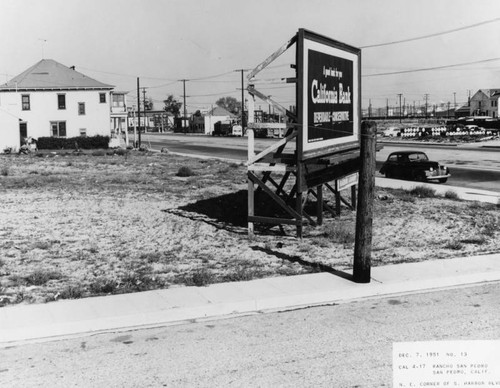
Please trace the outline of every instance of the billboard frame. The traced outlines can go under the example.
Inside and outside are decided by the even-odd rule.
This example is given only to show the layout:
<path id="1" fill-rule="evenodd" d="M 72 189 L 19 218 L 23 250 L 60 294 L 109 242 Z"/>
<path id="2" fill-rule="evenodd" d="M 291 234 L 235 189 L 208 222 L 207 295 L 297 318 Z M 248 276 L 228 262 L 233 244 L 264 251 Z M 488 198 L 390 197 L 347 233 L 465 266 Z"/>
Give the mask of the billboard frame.
<path id="1" fill-rule="evenodd" d="M 304 29 L 300 29 L 293 37 L 247 75 L 247 91 L 250 97 L 248 101 L 250 112 L 255 96 L 268 103 L 284 114 L 288 119 L 286 136 L 261 152 L 255 153 L 254 136 L 254 126 L 249 114 L 248 129 L 248 152 L 247 171 L 248 193 L 248 233 L 251 237 L 254 232 L 254 223 L 277 225 L 294 225 L 297 229 L 297 236 L 301 238 L 304 221 L 314 226 L 322 223 L 322 213 L 324 208 L 334 215 L 340 214 L 340 202 L 344 202 L 350 209 L 355 209 L 356 184 L 351 186 L 351 204 L 341 198 L 341 191 L 347 189 L 338 187 L 337 181 L 359 171 L 360 163 L 361 99 L 361 50 L 356 48 Z M 352 62 L 352 79 L 349 85 L 353 98 L 350 104 L 349 117 L 353 117 L 352 132 L 349 136 L 333 135 L 332 128 L 326 128 L 328 135 L 338 138 L 333 141 L 318 141 L 312 146 L 306 141 L 310 126 L 307 120 L 307 109 L 304 104 L 309 102 L 305 94 L 309 88 L 306 62 L 308 58 L 307 54 L 311 47 L 317 49 L 320 54 Z M 296 72 L 295 78 L 282 78 L 288 83 L 293 81 L 296 85 L 296 112 L 291 112 L 257 89 L 254 84 L 254 77 L 293 45 L 296 46 L 295 58 L 296 62 L 292 67 Z M 281 217 L 272 217 L 257 214 L 256 197 L 261 191 L 267 195 L 285 211 L 286 215 Z M 304 211 L 304 206 L 310 193 L 316 198 L 316 220 Z M 329 208 L 323 197 L 323 186 L 336 195 L 336 209 Z M 346 117 L 342 115 L 336 116 L 332 114 L 331 118 Z M 294 150 L 286 149 L 287 145 L 291 145 Z M 336 181 L 333 187 L 327 182 Z M 341 69 L 350 68 L 344 64 Z M 329 75 L 336 74 L 329 70 Z M 340 102 L 340 87 L 338 97 Z"/>
<path id="2" fill-rule="evenodd" d="M 297 111 L 297 120 L 300 130 L 297 144 L 299 160 L 303 161 L 348 150 L 359 149 L 359 140 L 361 124 L 361 49 L 337 41 L 305 29 L 299 29 L 297 36 L 296 64 L 297 68 L 297 91 L 296 95 Z M 309 73 L 312 63 L 308 60 L 310 51 L 315 51 L 333 60 L 347 62 L 352 62 L 352 79 L 348 80 L 352 86 L 350 93 L 352 100 L 350 108 L 352 112 L 352 135 L 313 142 L 308 142 L 309 133 L 315 122 L 311 122 L 309 113 L 311 86 L 308 81 Z M 328 113 L 336 112 L 332 109 Z M 337 95 L 341 92 L 337 89 Z"/>

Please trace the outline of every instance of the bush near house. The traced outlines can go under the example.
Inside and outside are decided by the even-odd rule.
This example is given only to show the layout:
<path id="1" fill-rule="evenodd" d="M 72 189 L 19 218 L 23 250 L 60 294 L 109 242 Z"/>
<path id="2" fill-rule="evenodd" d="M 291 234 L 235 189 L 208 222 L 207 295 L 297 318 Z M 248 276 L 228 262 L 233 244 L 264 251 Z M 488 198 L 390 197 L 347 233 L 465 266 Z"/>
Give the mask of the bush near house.
<path id="1" fill-rule="evenodd" d="M 67 138 L 47 137 L 41 137 L 37 139 L 37 144 L 38 149 L 101 149 L 107 149 L 109 144 L 110 139 L 109 136 L 103 136 L 97 135 L 89 137 L 84 136 Z"/>

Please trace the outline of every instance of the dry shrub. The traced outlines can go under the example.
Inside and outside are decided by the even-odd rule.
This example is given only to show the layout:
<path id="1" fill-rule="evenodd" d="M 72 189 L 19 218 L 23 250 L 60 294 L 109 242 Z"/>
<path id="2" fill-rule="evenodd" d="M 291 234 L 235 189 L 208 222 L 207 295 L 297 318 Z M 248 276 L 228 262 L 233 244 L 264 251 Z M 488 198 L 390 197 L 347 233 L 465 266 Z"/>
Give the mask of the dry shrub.
<path id="1" fill-rule="evenodd" d="M 425 186 L 417 186 L 410 190 L 409 191 L 410 194 L 419 198 L 434 198 L 436 195 L 436 190 L 432 188 Z"/>
<path id="2" fill-rule="evenodd" d="M 181 166 L 176 174 L 176 176 L 181 177 L 187 177 L 194 176 L 195 174 L 192 170 L 192 169 L 186 166 Z"/>

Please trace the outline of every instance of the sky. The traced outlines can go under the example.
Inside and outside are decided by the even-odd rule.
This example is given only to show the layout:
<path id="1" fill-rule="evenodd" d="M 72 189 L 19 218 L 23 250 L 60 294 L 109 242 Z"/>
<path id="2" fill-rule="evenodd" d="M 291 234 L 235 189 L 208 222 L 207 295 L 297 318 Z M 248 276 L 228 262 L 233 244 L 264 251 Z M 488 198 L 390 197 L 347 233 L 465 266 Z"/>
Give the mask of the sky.
<path id="1" fill-rule="evenodd" d="M 99 81 L 114 85 L 117 91 L 127 91 L 130 105 L 137 99 L 137 78 L 155 104 L 155 109 L 162 109 L 164 99 L 171 94 L 182 102 L 185 88 L 187 112 L 209 108 L 222 96 L 231 96 L 241 100 L 241 69 L 245 70 L 244 88 L 248 70 L 255 68 L 303 28 L 361 49 L 362 77 L 362 107 L 366 109 L 371 102 L 373 108 L 399 104 L 399 93 L 406 104 L 423 104 L 427 94 L 429 104 L 462 104 L 479 89 L 500 88 L 500 0 L 208 0 L 0 0 L 0 83 L 6 82 L 43 58 L 55 60 Z M 290 65 L 296 61 L 294 45 L 257 77 L 256 88 L 286 107 L 294 104 L 293 85 L 277 82 L 281 77 L 294 76 Z M 267 103 L 257 101 L 256 106 L 267 110 Z"/>

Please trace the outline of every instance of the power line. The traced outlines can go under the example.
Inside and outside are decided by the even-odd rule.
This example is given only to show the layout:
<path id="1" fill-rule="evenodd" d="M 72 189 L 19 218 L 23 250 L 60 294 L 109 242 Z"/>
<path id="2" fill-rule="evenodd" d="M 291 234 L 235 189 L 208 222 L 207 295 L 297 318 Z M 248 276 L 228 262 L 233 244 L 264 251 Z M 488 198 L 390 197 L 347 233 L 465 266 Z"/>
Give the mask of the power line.
<path id="1" fill-rule="evenodd" d="M 429 38 L 443 35 L 468 29 L 477 27 L 483 25 L 500 21 L 500 18 L 497 18 L 489 20 L 470 25 L 453 29 L 440 32 L 421 36 L 402 40 L 383 43 L 364 46 L 361 46 L 362 49 L 378 47 L 396 44 L 425 39 Z"/>
<path id="2" fill-rule="evenodd" d="M 483 60 L 463 63 L 447 65 L 425 68 L 407 70 L 392 72 L 369 74 L 362 75 L 362 77 L 367 77 L 382 76 L 408 73 L 424 71 L 436 70 L 454 67 L 463 66 L 474 64 L 496 61 L 500 60 L 500 56 L 499 58 L 494 58 Z"/>

